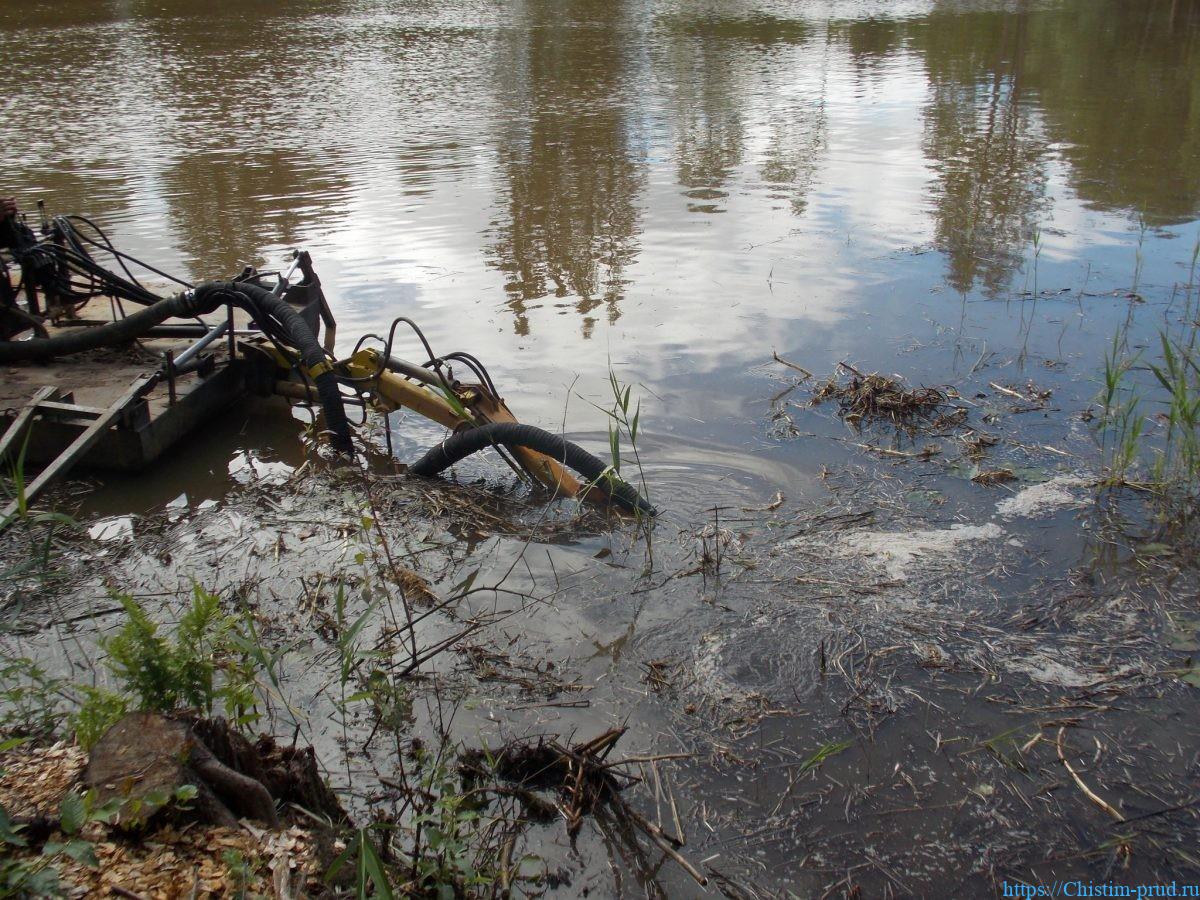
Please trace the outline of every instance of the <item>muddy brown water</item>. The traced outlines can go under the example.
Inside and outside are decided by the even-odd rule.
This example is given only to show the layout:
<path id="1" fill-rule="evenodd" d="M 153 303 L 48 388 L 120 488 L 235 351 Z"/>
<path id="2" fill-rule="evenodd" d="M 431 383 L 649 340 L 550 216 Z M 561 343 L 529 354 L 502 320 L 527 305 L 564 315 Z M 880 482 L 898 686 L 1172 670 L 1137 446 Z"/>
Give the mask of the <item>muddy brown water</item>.
<path id="1" fill-rule="evenodd" d="M 627 721 L 629 751 L 696 753 L 669 773 L 688 835 L 687 856 L 715 874 L 706 890 L 651 852 L 641 863 L 595 828 L 573 845 L 556 827 L 535 828 L 526 849 L 569 878 L 560 895 L 696 894 L 773 892 L 959 895 L 1002 890 L 1004 880 L 1200 881 L 1193 814 L 1156 814 L 1200 789 L 1194 690 L 1165 673 L 1189 663 L 1169 646 L 1195 590 L 1136 580 L 1149 569 L 1101 539 L 1088 481 L 1098 471 L 1094 431 L 1079 415 L 1094 401 L 1106 351 L 1119 328 L 1147 353 L 1190 301 L 1200 202 L 1200 10 L 1194 2 L 513 2 L 104 2 L 25 4 L 0 8 L 2 191 L 101 221 L 119 246 L 195 280 L 281 265 L 292 246 L 311 250 L 339 322 L 340 350 L 403 314 L 419 321 L 437 350 L 466 349 L 482 359 L 521 419 L 558 428 L 603 453 L 609 368 L 641 398 L 643 472 L 663 516 L 655 531 L 653 572 L 631 526 L 580 522 L 556 506 L 554 535 L 522 540 L 544 510 L 483 459 L 458 474 L 511 496 L 482 528 L 397 483 L 391 527 L 442 590 L 476 567 L 494 579 L 525 557 L 506 585 L 553 598 L 491 626 L 478 641 L 528 660 L 555 660 L 559 677 L 587 687 L 547 700 L 511 683 L 473 680 L 458 657 L 434 665 L 460 686 L 455 735 L 470 744 L 538 731 L 585 734 Z M 347 537 L 330 524 L 359 516 L 363 497 L 334 476 L 292 476 L 306 458 L 297 424 L 284 410 L 243 408 L 138 479 L 107 479 L 81 501 L 103 574 L 150 598 L 196 578 L 227 590 L 249 585 L 285 645 L 312 625 L 297 609 L 296 577 L 348 566 Z M 915 445 L 850 431 L 825 407 L 785 406 L 793 428 L 770 405 L 797 373 L 772 361 L 772 350 L 822 376 L 841 361 L 960 391 L 975 427 L 1006 439 L 981 462 L 948 437 L 931 460 L 869 454 L 855 444 Z M 330 652 L 312 635 L 296 648 L 295 698 L 334 778 L 362 809 L 389 802 L 369 776 L 389 770 L 386 745 L 344 762 L 323 675 Z M 1064 772 L 1053 744 L 1061 721 L 1093 787 L 1148 823 L 1117 829 Z M 14 638 L 21 648 L 64 661 L 97 630 L 76 623 Z M 409 460 L 438 438 L 437 429 L 397 416 L 391 423 L 396 456 Z M 53 596 L 70 614 L 105 601 L 97 580 Z M 1019 481 L 988 489 L 969 477 L 989 466 L 1012 468 Z M 645 666 L 665 660 L 673 686 L 651 691 Z M 1023 403 L 996 389 L 1032 385 L 1052 394 Z M 663 810 L 653 788 L 638 787 L 644 811 Z M 34 592 L 16 619 L 45 617 Z M 847 741 L 850 747 L 813 766 L 818 749 Z M 429 698 L 421 699 L 413 729 L 429 729 Z M 720 544 L 720 572 L 695 569 Z"/>

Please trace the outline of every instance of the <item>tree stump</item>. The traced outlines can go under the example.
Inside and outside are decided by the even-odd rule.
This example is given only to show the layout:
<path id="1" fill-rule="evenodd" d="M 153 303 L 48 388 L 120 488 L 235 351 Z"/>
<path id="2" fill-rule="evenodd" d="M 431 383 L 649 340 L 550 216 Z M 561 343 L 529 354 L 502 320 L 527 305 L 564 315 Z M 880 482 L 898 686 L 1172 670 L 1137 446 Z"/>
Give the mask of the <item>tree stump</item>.
<path id="1" fill-rule="evenodd" d="M 349 824 L 349 817 L 322 777 L 312 747 L 281 746 L 270 735 L 261 735 L 252 745 L 242 734 L 231 728 L 224 718 L 197 719 L 192 722 L 193 731 L 222 763 L 260 782 L 277 802 L 294 804 L 328 819 L 335 824 Z"/>
<path id="2" fill-rule="evenodd" d="M 118 798 L 123 802 L 115 824 L 126 830 L 142 830 L 152 820 L 181 814 L 188 819 L 236 828 L 239 817 L 253 818 L 275 829 L 280 823 L 271 794 L 261 781 L 224 764 L 195 732 L 191 722 L 154 713 L 140 712 L 129 714 L 113 725 L 93 748 L 83 780 L 96 791 L 97 806 Z M 194 786 L 196 793 L 183 810 L 177 798 L 185 787 Z"/>

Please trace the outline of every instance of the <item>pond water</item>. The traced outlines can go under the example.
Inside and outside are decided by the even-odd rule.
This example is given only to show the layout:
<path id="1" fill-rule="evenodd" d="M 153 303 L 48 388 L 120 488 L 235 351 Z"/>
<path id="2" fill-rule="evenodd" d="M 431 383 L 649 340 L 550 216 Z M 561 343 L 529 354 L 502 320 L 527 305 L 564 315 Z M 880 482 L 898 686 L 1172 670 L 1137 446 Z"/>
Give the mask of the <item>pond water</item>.
<path id="1" fill-rule="evenodd" d="M 1192 255 L 1200 196 L 1197 8 L 1190 2 L 671 3 L 653 2 L 501 3 L 293 2 L 204 3 L 124 1 L 10 7 L 0 13 L 6 188 L 26 204 L 93 216 L 129 251 L 196 279 L 233 275 L 246 263 L 277 267 L 292 246 L 308 247 L 329 290 L 345 346 L 403 313 L 421 322 L 438 349 L 466 348 L 486 362 L 524 419 L 559 423 L 569 388 L 596 397 L 611 365 L 623 381 L 645 385 L 643 426 L 682 466 L 711 451 L 758 452 L 786 465 L 804 457 L 803 445 L 776 452 L 762 440 L 763 369 L 773 349 L 822 374 L 842 358 L 932 384 L 949 381 L 983 349 L 1070 360 L 1085 380 L 1127 307 L 1105 298 L 1025 334 L 1029 311 L 995 302 L 1023 289 L 1095 291 L 1173 284 Z M 580 402 L 567 415 L 569 432 L 594 432 L 604 419 Z M 963 350 L 952 364 L 930 344 Z"/>
<path id="2" fill-rule="evenodd" d="M 605 451 L 609 371 L 641 398 L 643 472 L 666 523 L 710 548 L 726 534 L 711 510 L 761 511 L 782 491 L 789 526 L 727 537 L 740 548 L 792 540 L 809 585 L 909 584 L 900 594 L 961 592 L 970 616 L 989 619 L 993 643 L 1049 580 L 1060 593 L 1097 554 L 1071 510 L 1083 502 L 1074 479 L 1096 471 L 1095 437 L 1079 416 L 1092 405 L 1115 333 L 1136 353 L 1192 306 L 1200 212 L 1200 6 L 1188 0 L 904 0 L 893 2 L 595 0 L 507 2 L 66 0 L 0 10 L 2 193 L 97 219 L 120 247 L 194 280 L 232 276 L 248 263 L 277 269 L 293 246 L 310 250 L 339 324 L 339 350 L 402 314 L 419 321 L 437 351 L 467 350 L 484 361 L 517 415 Z M 852 790 L 830 815 L 843 826 L 829 844 L 805 845 L 798 816 L 779 826 L 780 795 L 850 705 L 811 697 L 813 649 L 841 620 L 761 608 L 779 598 L 774 563 L 724 596 L 706 580 L 698 592 L 671 587 L 645 613 L 620 573 L 601 572 L 601 611 L 568 599 L 558 621 L 532 614 L 525 626 L 549 656 L 579 659 L 582 677 L 616 684 L 573 723 L 581 727 L 627 714 L 650 731 L 699 729 L 627 698 L 647 659 L 685 658 L 706 701 L 721 706 L 754 695 L 773 708 L 795 703 L 813 719 L 767 718 L 752 740 L 807 748 L 787 769 L 730 740 L 719 773 L 696 765 L 687 802 L 734 883 L 907 892 L 940 894 L 938 865 L 958 871 L 957 889 L 997 884 L 1005 833 L 1027 860 L 1064 817 L 1039 809 L 1019 841 L 977 809 L 968 824 L 932 815 L 912 834 L 890 818 L 848 827 Z M 1020 480 L 996 492 L 969 481 L 986 465 L 944 447 L 937 460 L 872 456 L 829 410 L 772 405 L 797 372 L 772 360 L 773 352 L 823 377 L 841 363 L 956 389 L 978 419 L 1013 440 L 997 456 Z M 237 411 L 205 441 L 140 479 L 116 479 L 88 501 L 94 515 L 166 514 L 181 503 L 201 515 L 264 466 L 286 471 L 304 460 L 297 427 Z M 984 666 L 954 670 L 963 681 L 836 772 L 841 787 L 918 755 L 929 779 L 887 808 L 959 803 L 947 782 L 968 763 L 947 763 L 937 721 L 960 718 L 971 735 L 1005 732 L 1014 707 L 965 711 Z M 921 524 L 885 516 L 853 540 L 807 539 L 793 520 L 833 497 L 852 510 L 856 471 L 897 502 L 922 505 Z M 1058 647 L 1051 658 L 1028 649 L 1007 673 L 1048 691 L 1094 685 Z M 1054 476 L 1075 493 L 1052 515 L 1014 526 L 996 502 Z M 585 882 L 603 893 L 642 893 L 658 876 L 644 871 L 631 881 L 595 875 L 606 846 L 595 841 L 584 850 Z M 568 571 L 609 544 L 584 532 L 540 549 Z M 438 438 L 435 430 L 399 417 L 393 421 L 396 455 L 409 460 Z M 980 537 L 1001 545 L 969 586 L 956 571 Z M 950 617 L 886 598 L 864 621 Z M 931 552 L 958 560 L 935 577 L 908 578 L 907 562 Z M 1181 750 L 1161 771 L 1195 780 L 1184 759 L 1197 736 L 1178 734 Z M 859 572 L 851 556 L 894 550 L 882 572 Z M 966 785 L 975 804 L 1008 790 L 995 779 Z M 736 791 L 756 813 L 708 816 Z M 849 726 L 865 746 L 874 744 L 874 711 Z M 779 643 L 783 628 L 811 634 L 802 651 Z M 665 877 L 672 895 L 698 889 L 676 873 Z M 469 472 L 502 482 L 504 470 L 481 463 Z M 1103 854 L 1073 847 L 1083 871 Z M 730 771 L 731 760 L 751 758 L 756 775 Z M 1080 846 L 1103 847 L 1104 834 L 1074 835 Z M 506 566 L 516 548 L 501 545 L 490 565 Z M 898 523 L 918 549 L 891 544 Z M 194 540 L 220 542 L 213 521 Z M 908 709 L 889 694 L 878 708 Z"/>

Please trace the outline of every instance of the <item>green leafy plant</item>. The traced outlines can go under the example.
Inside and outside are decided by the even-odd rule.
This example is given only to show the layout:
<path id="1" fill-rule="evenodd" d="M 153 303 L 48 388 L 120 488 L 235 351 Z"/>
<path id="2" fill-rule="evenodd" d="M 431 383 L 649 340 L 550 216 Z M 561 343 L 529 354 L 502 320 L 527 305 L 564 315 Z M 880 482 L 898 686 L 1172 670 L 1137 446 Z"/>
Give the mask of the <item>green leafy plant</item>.
<path id="1" fill-rule="evenodd" d="M 1200 508 L 1200 326 L 1189 320 L 1181 333 L 1160 332 L 1158 357 L 1139 367 L 1152 375 L 1154 379 L 1135 388 L 1132 375 L 1142 358 L 1142 353 L 1124 354 L 1119 333 L 1106 354 L 1100 397 L 1101 414 L 1098 424 L 1102 460 L 1105 468 L 1104 484 L 1109 487 L 1136 486 L 1153 500 L 1162 529 L 1186 536 Z M 1158 408 L 1151 420 L 1144 411 L 1151 404 Z M 1164 427 L 1152 430 L 1147 427 L 1151 421 Z"/>
<path id="2" fill-rule="evenodd" d="M 32 536 L 38 526 L 44 528 L 39 539 L 31 544 L 31 552 L 21 561 L 0 572 L 0 581 L 31 576 L 45 577 L 53 571 L 50 563 L 53 556 L 55 536 L 60 525 L 77 530 L 80 524 L 72 517 L 55 511 L 32 510 L 29 503 L 25 473 L 26 453 L 29 436 L 28 432 L 20 450 L 10 465 L 7 482 L 2 485 L 5 499 L 16 505 L 11 514 L 0 520 L 0 532 L 20 522 Z"/>
<path id="3" fill-rule="evenodd" d="M 650 502 L 650 496 L 638 444 L 641 421 L 641 400 L 633 398 L 631 385 L 623 385 L 610 365 L 608 375 L 609 386 L 612 394 L 612 405 L 607 409 L 587 399 L 583 399 L 607 417 L 608 442 L 611 462 L 592 484 L 621 480 L 630 481 L 622 473 L 622 445 L 628 444 L 637 472 L 637 485 L 643 498 Z M 653 568 L 652 517 L 635 511 L 641 533 L 645 536 L 648 554 L 647 571 Z"/>
<path id="4" fill-rule="evenodd" d="M 245 642 L 238 630 L 238 619 L 221 612 L 219 596 L 194 585 L 191 605 L 186 609 L 173 636 L 166 636 L 131 595 L 116 595 L 126 614 L 126 622 L 117 634 L 101 643 L 109 655 L 106 664 L 120 687 L 119 693 L 95 688 L 83 688 L 84 699 L 72 720 L 81 743 L 90 747 L 106 729 L 130 708 L 166 712 L 182 707 L 196 708 L 206 716 L 221 712 L 236 725 L 255 720 L 255 672 L 252 660 L 244 652 Z"/>
<path id="5" fill-rule="evenodd" d="M 235 889 L 234 896 L 240 899 L 249 896 L 249 888 L 256 874 L 255 868 L 240 851 L 228 849 L 221 854 L 222 861 L 228 869 L 234 883 Z"/>
<path id="6" fill-rule="evenodd" d="M 49 676 L 40 665 L 25 657 L 0 657 L 0 735 L 47 736 L 53 733 L 65 717 L 64 701 L 69 698 L 64 680 Z"/>
<path id="7" fill-rule="evenodd" d="M 357 900 L 366 900 L 371 897 L 376 897 L 382 900 L 391 900 L 394 896 L 385 867 L 378 851 L 370 835 L 371 828 L 360 828 L 355 830 L 353 838 L 347 847 L 332 863 L 326 873 L 326 881 L 332 881 L 343 870 L 347 863 L 354 862 L 354 895 Z"/>
<path id="8" fill-rule="evenodd" d="M 1165 393 L 1163 417 L 1166 423 L 1167 431 L 1162 447 L 1157 449 L 1153 470 L 1156 480 L 1167 489 L 1179 492 L 1184 505 L 1190 505 L 1200 481 L 1200 356 L 1196 351 L 1194 332 L 1190 344 L 1175 345 L 1165 333 L 1160 335 L 1162 357 L 1159 363 L 1148 366 Z"/>
<path id="9" fill-rule="evenodd" d="M 71 729 L 75 732 L 77 741 L 84 750 L 91 750 L 107 730 L 129 711 L 132 702 L 130 697 L 101 688 L 81 685 L 78 689 L 82 695 L 82 701 L 70 718 Z"/>
<path id="10" fill-rule="evenodd" d="M 423 748 L 415 752 L 420 781 L 414 796 L 419 798 L 411 820 L 414 836 L 411 866 L 413 881 L 422 890 L 448 898 L 459 895 L 456 890 L 469 895 L 475 889 L 491 885 L 496 877 L 485 863 L 489 858 L 481 835 L 485 830 L 482 816 L 469 795 L 463 792 L 460 780 L 448 764 L 448 747 L 441 747 L 436 754 Z"/>
<path id="11" fill-rule="evenodd" d="M 1136 293 L 1138 289 L 1144 264 L 1144 248 L 1146 236 L 1149 225 L 1143 212 L 1139 212 L 1138 217 L 1138 240 L 1135 252 L 1135 262 L 1132 286 L 1131 291 Z"/>
<path id="12" fill-rule="evenodd" d="M 58 825 L 64 840 L 48 841 L 41 846 L 40 854 L 0 860 L 0 898 L 40 896 L 58 896 L 63 893 L 55 863 L 65 857 L 90 867 L 98 866 L 93 843 L 83 836 L 84 828 L 90 823 L 112 821 L 121 806 L 118 799 L 97 807 L 94 792 L 82 794 L 72 790 L 65 795 L 60 803 Z M 30 847 L 19 827 L 15 824 L 0 805 L 0 847 L 7 847 L 9 852 Z"/>
<path id="13" fill-rule="evenodd" d="M 1106 354 L 1102 389 L 1100 397 L 1101 415 L 1098 425 L 1101 442 L 1101 451 L 1106 471 L 1106 485 L 1118 486 L 1126 483 L 1132 466 L 1138 458 L 1139 444 L 1145 425 L 1145 417 L 1140 411 L 1140 397 L 1128 383 L 1128 375 L 1139 357 L 1127 357 L 1121 351 L 1120 334 L 1114 336 L 1111 347 Z"/>

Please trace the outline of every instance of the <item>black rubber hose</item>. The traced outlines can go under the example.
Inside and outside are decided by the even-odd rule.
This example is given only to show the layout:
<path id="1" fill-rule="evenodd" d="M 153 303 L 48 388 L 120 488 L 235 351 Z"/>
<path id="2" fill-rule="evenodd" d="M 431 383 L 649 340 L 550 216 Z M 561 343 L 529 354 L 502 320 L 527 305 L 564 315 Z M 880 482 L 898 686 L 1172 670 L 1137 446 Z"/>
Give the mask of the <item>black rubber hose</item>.
<path id="1" fill-rule="evenodd" d="M 530 425 L 515 423 L 490 423 L 454 434 L 430 450 L 407 471 L 422 476 L 433 476 L 474 453 L 497 444 L 509 447 L 524 447 L 541 453 L 576 471 L 589 483 L 596 482 L 617 503 L 628 510 L 641 512 L 653 516 L 657 511 L 631 485 L 614 477 L 605 478 L 606 464 L 582 448 L 558 435 Z"/>
<path id="2" fill-rule="evenodd" d="M 0 365 L 28 361 L 41 361 L 103 347 L 127 344 L 168 318 L 177 317 L 188 317 L 211 311 L 203 309 L 201 300 L 186 293 L 163 299 L 125 318 L 106 325 L 85 328 L 48 338 L 36 338 L 24 341 L 0 342 Z"/>
<path id="3" fill-rule="evenodd" d="M 234 293 L 247 298 L 251 307 L 248 311 L 273 318 L 283 332 L 280 337 L 299 352 L 304 367 L 312 371 L 326 362 L 325 351 L 306 322 L 287 301 L 261 286 L 248 282 L 207 282 L 195 288 L 196 297 L 220 296 Z M 353 454 L 353 446 L 350 427 L 346 414 L 337 376 L 331 369 L 313 377 L 324 414 L 327 428 L 331 434 L 331 445 L 340 452 Z"/>
<path id="4" fill-rule="evenodd" d="M 304 367 L 312 369 L 325 362 L 325 352 L 306 323 L 285 300 L 254 284 L 235 282 L 206 282 L 194 290 L 161 300 L 127 317 L 105 325 L 85 328 L 49 338 L 39 338 L 16 342 L 0 342 L 0 365 L 30 361 L 41 361 L 103 347 L 127 344 L 170 317 L 188 318 L 212 312 L 225 302 L 232 302 L 246 309 L 260 324 L 269 317 L 278 323 L 284 340 L 299 351 Z M 351 434 L 336 376 L 330 369 L 313 378 L 318 392 L 328 428 L 332 435 L 331 444 L 340 452 L 353 453 Z"/>

